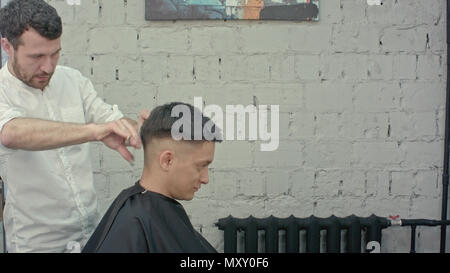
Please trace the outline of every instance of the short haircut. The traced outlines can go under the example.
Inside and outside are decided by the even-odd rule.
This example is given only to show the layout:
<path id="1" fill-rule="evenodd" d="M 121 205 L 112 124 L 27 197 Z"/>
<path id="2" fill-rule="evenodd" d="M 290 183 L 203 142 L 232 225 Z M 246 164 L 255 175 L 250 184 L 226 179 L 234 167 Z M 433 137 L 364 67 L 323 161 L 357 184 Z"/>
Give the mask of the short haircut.
<path id="1" fill-rule="evenodd" d="M 37 31 L 42 36 L 50 40 L 58 39 L 62 33 L 62 24 L 61 19 L 57 13 L 56 9 L 51 6 L 42 0 L 13 0 L 0 10 L 0 32 L 1 36 L 6 37 L 15 50 L 21 44 L 20 37 L 23 33 L 31 27 Z"/>
<path id="2" fill-rule="evenodd" d="M 221 129 L 215 125 L 209 117 L 203 115 L 198 108 L 186 103 L 178 102 L 173 102 L 155 107 L 151 112 L 150 116 L 144 122 L 140 130 L 141 140 L 145 150 L 146 145 L 151 142 L 152 139 L 165 138 L 173 138 L 172 133 L 172 128 L 176 122 L 183 118 L 189 118 L 190 127 L 188 132 L 190 132 L 188 139 L 183 139 L 183 141 L 204 141 L 221 142 L 222 138 Z M 178 110 L 176 109 L 181 106 L 189 110 L 190 118 L 180 115 L 180 117 L 172 116 L 172 112 Z M 195 133 L 195 116 L 201 117 L 201 139 L 197 139 Z M 211 138 L 204 134 L 205 125 L 209 125 L 206 130 L 215 135 Z M 183 134 L 183 131 L 187 129 L 180 126 L 178 133 Z"/>

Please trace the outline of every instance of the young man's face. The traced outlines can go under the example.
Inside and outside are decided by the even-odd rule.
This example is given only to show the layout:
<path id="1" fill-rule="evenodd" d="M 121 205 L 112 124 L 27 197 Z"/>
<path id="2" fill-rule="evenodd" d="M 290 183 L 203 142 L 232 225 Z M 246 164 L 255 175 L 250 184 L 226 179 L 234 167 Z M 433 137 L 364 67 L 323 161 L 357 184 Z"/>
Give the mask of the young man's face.
<path id="1" fill-rule="evenodd" d="M 195 194 L 200 188 L 202 184 L 206 184 L 209 182 L 208 169 L 209 164 L 213 162 L 214 156 L 215 146 L 214 142 L 204 141 L 203 142 L 192 144 L 188 142 L 181 144 L 183 149 L 178 149 L 175 153 L 169 184 L 171 197 L 180 200 L 192 200 Z"/>
<path id="2" fill-rule="evenodd" d="M 57 65 L 61 48 L 61 38 L 50 40 L 40 35 L 37 31 L 30 27 L 30 28 L 23 33 L 20 38 L 20 43 L 15 50 L 6 38 L 2 38 L 2 46 L 7 54 L 9 55 L 8 65 L 10 70 L 13 75 L 26 84 L 31 87 L 43 90 L 48 85 Z"/>

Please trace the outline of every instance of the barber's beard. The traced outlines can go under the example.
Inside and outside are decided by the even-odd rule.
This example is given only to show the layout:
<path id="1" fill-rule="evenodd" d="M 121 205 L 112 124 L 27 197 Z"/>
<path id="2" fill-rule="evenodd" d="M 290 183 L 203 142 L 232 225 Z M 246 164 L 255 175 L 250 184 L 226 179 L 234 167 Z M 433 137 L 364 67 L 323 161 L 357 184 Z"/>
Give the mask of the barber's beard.
<path id="1" fill-rule="evenodd" d="M 24 71 L 21 66 L 18 62 L 16 56 L 14 56 L 14 61 L 11 65 L 12 68 L 16 77 L 24 83 L 29 86 L 34 88 L 43 90 L 49 83 L 53 73 L 49 74 L 48 74 L 44 72 L 37 75 L 27 75 Z M 43 77 L 48 75 L 48 79 L 44 81 L 38 81 L 37 77 Z"/>

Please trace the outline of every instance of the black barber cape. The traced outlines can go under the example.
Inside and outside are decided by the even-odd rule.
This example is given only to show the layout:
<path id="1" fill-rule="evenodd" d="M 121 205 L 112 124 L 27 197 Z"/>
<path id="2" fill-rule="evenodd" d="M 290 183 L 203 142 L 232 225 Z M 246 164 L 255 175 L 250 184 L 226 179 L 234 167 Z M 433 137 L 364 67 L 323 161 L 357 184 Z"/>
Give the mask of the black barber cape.
<path id="1" fill-rule="evenodd" d="M 138 180 L 135 185 L 122 191 L 111 205 L 98 226 L 84 248 L 82 252 L 87 253 L 117 252 L 124 253 L 213 253 L 218 252 L 193 227 L 182 205 L 175 200 L 155 192 L 147 191 L 141 187 Z"/>

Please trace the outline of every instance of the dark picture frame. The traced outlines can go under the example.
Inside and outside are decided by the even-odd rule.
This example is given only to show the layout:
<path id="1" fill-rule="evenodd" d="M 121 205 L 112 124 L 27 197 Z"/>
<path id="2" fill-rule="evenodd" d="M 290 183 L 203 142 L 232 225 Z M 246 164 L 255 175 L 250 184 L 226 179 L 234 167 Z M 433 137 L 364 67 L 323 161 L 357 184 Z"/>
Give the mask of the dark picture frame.
<path id="1" fill-rule="evenodd" d="M 319 21 L 319 0 L 145 0 L 145 18 L 150 21 L 154 20 L 158 21 L 163 20 L 281 20 L 304 21 Z"/>

